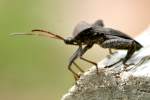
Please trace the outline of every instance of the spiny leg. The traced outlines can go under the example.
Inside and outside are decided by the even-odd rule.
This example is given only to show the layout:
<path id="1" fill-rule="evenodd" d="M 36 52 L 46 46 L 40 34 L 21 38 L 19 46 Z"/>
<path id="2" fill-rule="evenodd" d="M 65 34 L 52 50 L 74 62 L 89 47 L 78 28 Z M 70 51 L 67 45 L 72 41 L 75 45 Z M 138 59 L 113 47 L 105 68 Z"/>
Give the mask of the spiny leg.
<path id="1" fill-rule="evenodd" d="M 127 53 L 124 59 L 123 58 L 123 63 L 125 67 L 124 68 L 126 71 L 126 68 L 130 66 L 131 65 L 135 65 L 133 63 L 129 64 L 126 64 L 127 60 L 130 59 L 133 54 L 136 50 L 136 46 L 135 41 L 132 41 L 131 45 L 129 47 L 131 48 L 129 48 Z"/>
<path id="2" fill-rule="evenodd" d="M 112 39 L 105 41 L 102 45 L 102 47 L 107 48 L 121 49 L 125 49 L 128 50 L 127 55 L 126 54 L 125 58 L 123 58 L 113 64 L 112 64 L 108 66 L 105 67 L 107 68 L 113 66 L 122 61 L 124 62 L 122 63 L 126 66 L 128 65 L 126 63 L 129 58 L 130 60 L 130 58 L 133 54 L 135 52 L 136 48 L 134 42 L 135 44 L 134 40 L 127 39 L 121 38 L 115 38 L 117 39 Z"/>

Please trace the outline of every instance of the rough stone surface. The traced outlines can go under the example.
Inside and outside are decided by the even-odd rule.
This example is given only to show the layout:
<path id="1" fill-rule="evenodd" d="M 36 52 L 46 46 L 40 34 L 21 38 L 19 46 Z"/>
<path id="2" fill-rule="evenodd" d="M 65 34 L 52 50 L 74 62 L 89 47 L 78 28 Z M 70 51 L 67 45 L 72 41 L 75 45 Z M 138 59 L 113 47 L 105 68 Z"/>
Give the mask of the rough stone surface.
<path id="1" fill-rule="evenodd" d="M 135 39 L 140 42 L 145 47 L 138 51 L 137 51 L 127 63 L 129 64 L 133 63 L 136 65 L 132 65 L 125 70 L 124 69 L 124 65 L 121 64 L 123 63 L 120 63 L 110 68 L 104 68 L 104 66 L 109 65 L 117 61 L 121 58 L 122 58 L 126 55 L 126 51 L 118 51 L 112 55 L 107 56 L 105 59 L 100 62 L 99 63 L 99 74 L 96 73 L 96 71 L 95 66 L 94 66 L 82 75 L 75 85 L 71 87 L 69 91 L 63 96 L 61 100 L 150 100 L 150 28 L 147 29 L 147 30 L 143 32 L 140 36 Z"/>

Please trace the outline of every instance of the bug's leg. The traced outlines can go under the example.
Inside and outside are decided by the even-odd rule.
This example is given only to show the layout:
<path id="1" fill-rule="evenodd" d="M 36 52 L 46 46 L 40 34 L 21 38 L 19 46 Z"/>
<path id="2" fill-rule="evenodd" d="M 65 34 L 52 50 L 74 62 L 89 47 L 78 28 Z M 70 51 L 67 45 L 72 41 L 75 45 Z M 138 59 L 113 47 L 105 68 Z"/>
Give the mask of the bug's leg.
<path id="1" fill-rule="evenodd" d="M 107 48 L 122 49 L 128 50 L 127 54 L 126 54 L 125 58 L 121 59 L 115 63 L 105 67 L 106 68 L 111 67 L 116 64 L 122 61 L 124 62 L 122 63 L 126 66 L 128 66 L 126 63 L 129 58 L 130 60 L 130 58 L 136 50 L 137 50 L 136 45 L 134 40 L 120 38 L 116 39 L 118 38 L 114 39 L 112 39 L 105 41 L 102 45 L 102 47 Z"/>
<path id="2" fill-rule="evenodd" d="M 70 65 L 68 65 L 68 68 L 70 72 L 72 72 L 73 75 L 76 81 L 80 76 L 71 68 L 72 63 L 71 65 L 70 63 Z"/>
<path id="3" fill-rule="evenodd" d="M 112 56 L 113 53 L 111 49 L 109 47 L 108 51 L 109 49 L 109 54 L 111 54 Z"/>
<path id="4" fill-rule="evenodd" d="M 92 61 L 82 57 L 85 52 L 93 46 L 93 44 L 88 44 L 90 45 L 85 46 L 80 53 L 80 59 L 81 59 L 96 66 L 97 74 L 98 72 L 98 67 L 97 63 L 96 63 Z"/>
<path id="5" fill-rule="evenodd" d="M 135 65 L 138 66 L 139 66 L 146 62 L 150 60 L 150 56 L 149 55 L 144 57 Z"/>
<path id="6" fill-rule="evenodd" d="M 136 46 L 135 41 L 132 41 L 132 42 L 129 47 L 130 47 L 128 50 L 126 55 L 124 59 L 123 60 L 123 64 L 126 66 L 124 68 L 126 69 L 128 66 L 133 65 L 135 65 L 133 63 L 129 64 L 126 64 L 127 60 L 130 59 L 133 54 L 136 50 Z"/>
<path id="7" fill-rule="evenodd" d="M 76 51 L 70 58 L 68 67 L 69 71 L 71 71 L 73 74 L 76 81 L 80 76 L 71 68 L 72 64 L 73 64 L 82 72 L 83 71 L 74 61 L 77 59 L 82 48 L 80 46 Z"/>
<path id="8" fill-rule="evenodd" d="M 99 73 L 98 68 L 98 64 L 92 61 L 82 57 L 82 56 L 79 58 L 83 60 L 96 66 L 97 75 Z"/>
<path id="9" fill-rule="evenodd" d="M 110 65 L 105 66 L 104 68 L 109 68 L 121 62 L 122 61 L 124 60 L 122 59 L 120 59 L 120 60 Z"/>
<path id="10" fill-rule="evenodd" d="M 84 72 L 84 71 L 79 65 L 74 62 L 73 63 L 83 74 Z"/>

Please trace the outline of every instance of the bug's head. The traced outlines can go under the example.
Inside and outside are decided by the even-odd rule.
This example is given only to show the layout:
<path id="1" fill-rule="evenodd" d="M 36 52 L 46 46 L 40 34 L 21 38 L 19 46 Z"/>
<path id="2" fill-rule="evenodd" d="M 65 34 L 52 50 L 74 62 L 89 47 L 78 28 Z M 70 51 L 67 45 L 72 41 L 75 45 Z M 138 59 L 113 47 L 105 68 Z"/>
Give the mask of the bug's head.
<path id="1" fill-rule="evenodd" d="M 74 29 L 71 37 L 68 37 L 64 39 L 64 41 L 66 44 L 70 44 L 77 45 L 81 44 L 81 38 L 79 38 L 80 36 L 79 35 L 81 34 L 86 30 L 92 27 L 91 26 L 91 25 L 84 21 L 79 22 L 77 25 L 76 25 Z M 78 38 L 78 36 L 79 36 L 79 37 Z"/>
<path id="2" fill-rule="evenodd" d="M 77 45 L 78 44 L 76 40 L 72 37 L 68 37 L 64 39 L 64 41 L 66 44 L 70 44 Z"/>

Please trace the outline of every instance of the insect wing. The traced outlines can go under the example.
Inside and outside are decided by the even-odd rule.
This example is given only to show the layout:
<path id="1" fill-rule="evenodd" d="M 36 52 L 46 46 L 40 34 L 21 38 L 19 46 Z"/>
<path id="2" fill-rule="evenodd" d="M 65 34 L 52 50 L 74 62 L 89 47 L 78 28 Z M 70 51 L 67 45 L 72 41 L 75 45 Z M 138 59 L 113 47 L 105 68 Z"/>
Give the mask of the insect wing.
<path id="1" fill-rule="evenodd" d="M 133 39 L 131 37 L 126 34 L 124 34 L 124 33 L 114 29 L 109 29 L 110 33 L 110 35 L 116 36 L 127 39 Z"/>

